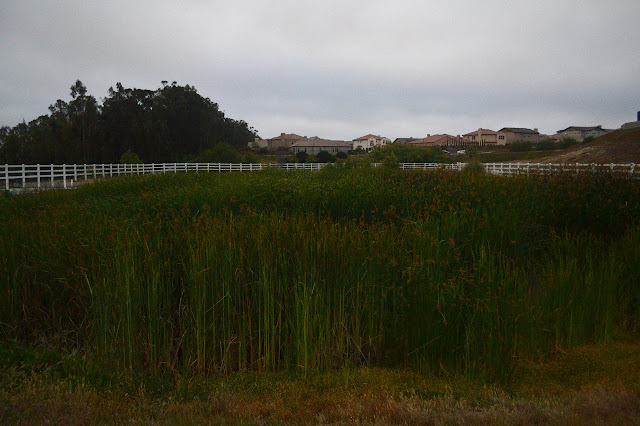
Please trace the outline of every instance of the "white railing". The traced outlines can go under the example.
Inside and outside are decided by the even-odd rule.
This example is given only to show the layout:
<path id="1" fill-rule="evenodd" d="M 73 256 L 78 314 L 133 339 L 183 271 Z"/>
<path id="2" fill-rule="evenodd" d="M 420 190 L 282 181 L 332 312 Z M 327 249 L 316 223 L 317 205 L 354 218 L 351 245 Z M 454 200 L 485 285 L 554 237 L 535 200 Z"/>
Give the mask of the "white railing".
<path id="1" fill-rule="evenodd" d="M 565 163 L 491 163 L 484 164 L 485 170 L 489 173 L 501 175 L 534 174 L 546 174 L 571 173 L 604 172 L 627 173 L 640 176 L 640 165 L 632 163 L 628 164 L 597 164 Z"/>
<path id="2" fill-rule="evenodd" d="M 231 172 L 258 171 L 270 168 L 278 168 L 286 170 L 319 170 L 328 165 L 324 163 L 251 164 L 209 163 L 154 163 L 152 164 L 120 164 L 24 165 L 0 165 L 0 186 L 7 190 L 17 188 L 28 189 L 49 188 L 58 187 L 63 188 L 72 187 L 81 182 L 102 178 L 124 175 L 137 175 L 186 172 Z M 640 176 L 640 165 L 634 164 L 551 164 L 529 163 L 488 163 L 484 165 L 486 172 L 501 175 L 530 174 L 572 172 L 577 173 L 599 171 L 623 172 Z M 461 170 L 467 165 L 463 163 L 445 164 L 441 163 L 400 163 L 399 168 L 415 170 L 440 169 Z M 373 163 L 373 167 L 381 166 L 381 163 Z"/>
<path id="3" fill-rule="evenodd" d="M 81 182 L 97 179 L 123 175 L 138 175 L 168 173 L 199 172 L 234 172 L 257 171 L 271 168 L 311 170 L 319 170 L 327 164 L 320 163 L 265 164 L 201 163 L 154 163 L 150 164 L 110 164 L 32 165 L 0 165 L 0 184 L 7 190 L 15 188 L 50 188 L 54 187 L 65 188 L 72 187 Z"/>

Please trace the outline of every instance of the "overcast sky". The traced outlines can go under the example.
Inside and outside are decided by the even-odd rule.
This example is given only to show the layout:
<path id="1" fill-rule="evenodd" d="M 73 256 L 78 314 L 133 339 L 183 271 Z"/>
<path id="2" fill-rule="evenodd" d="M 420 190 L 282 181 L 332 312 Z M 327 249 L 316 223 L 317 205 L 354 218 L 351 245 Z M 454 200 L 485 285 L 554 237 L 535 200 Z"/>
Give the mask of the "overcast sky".
<path id="1" fill-rule="evenodd" d="M 640 106 L 640 0 L 548 0 L 511 1 L 432 0 L 356 1 L 340 0 L 228 1 L 184 0 L 180 1 L 62 0 L 54 1 L 0 0 L 0 125 L 12 125 L 48 113 L 47 107 L 57 99 L 70 100 L 69 87 L 79 78 L 100 102 L 118 81 L 126 87 L 157 89 L 163 80 L 195 86 L 199 93 L 217 103 L 229 117 L 245 120 L 265 138 L 287 133 L 350 140 L 369 133 L 391 137 L 420 137 L 436 133 L 463 134 L 481 127 L 497 130 L 503 127 L 539 128 L 541 133 L 553 133 L 570 125 L 616 127 L 635 118 Z"/>

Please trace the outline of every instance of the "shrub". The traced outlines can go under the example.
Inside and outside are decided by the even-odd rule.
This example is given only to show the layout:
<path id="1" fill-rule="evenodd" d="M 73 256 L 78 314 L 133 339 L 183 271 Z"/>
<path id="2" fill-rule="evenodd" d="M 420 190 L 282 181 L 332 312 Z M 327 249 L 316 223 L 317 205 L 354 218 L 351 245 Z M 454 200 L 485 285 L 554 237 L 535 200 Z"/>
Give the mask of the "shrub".
<path id="1" fill-rule="evenodd" d="M 558 144 L 560 148 L 561 149 L 565 149 L 577 144 L 579 143 L 575 140 L 575 139 L 567 137 L 566 137 L 562 139 L 561 139 Z"/>
<path id="2" fill-rule="evenodd" d="M 320 151 L 317 155 L 318 162 L 325 163 L 331 162 L 335 161 L 335 157 L 328 152 L 326 151 Z"/>
<path id="3" fill-rule="evenodd" d="M 198 162 L 215 163 L 239 163 L 241 160 L 241 158 L 234 147 L 229 144 L 225 143 L 219 143 L 212 149 L 203 151 L 197 159 Z"/>
<path id="4" fill-rule="evenodd" d="M 309 154 L 303 151 L 297 152 L 295 156 L 298 163 L 305 163 L 307 162 L 309 158 Z"/>
<path id="5" fill-rule="evenodd" d="M 128 150 L 121 156 L 120 160 L 120 164 L 140 164 L 143 162 L 142 161 L 138 155 L 130 150 Z"/>
<path id="6" fill-rule="evenodd" d="M 537 144 L 537 150 L 545 151 L 558 149 L 557 145 L 553 140 L 546 138 L 548 139 L 544 139 Z"/>
<path id="7" fill-rule="evenodd" d="M 521 152 L 530 151 L 532 150 L 532 146 L 531 142 L 525 141 L 516 141 L 511 144 L 509 148 L 511 152 Z"/>

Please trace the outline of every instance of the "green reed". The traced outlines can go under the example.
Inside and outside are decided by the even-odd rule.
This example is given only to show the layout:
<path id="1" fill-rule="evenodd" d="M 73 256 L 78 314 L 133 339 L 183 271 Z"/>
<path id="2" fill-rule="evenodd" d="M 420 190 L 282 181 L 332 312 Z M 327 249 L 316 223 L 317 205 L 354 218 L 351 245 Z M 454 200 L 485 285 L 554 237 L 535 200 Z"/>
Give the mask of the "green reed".
<path id="1" fill-rule="evenodd" d="M 153 374 L 217 374 L 235 371 L 293 369 L 305 374 L 315 370 L 369 364 L 411 366 L 438 374 L 445 371 L 507 381 L 521 357 L 542 356 L 557 348 L 610 340 L 621 333 L 638 333 L 640 322 L 638 313 L 640 185 L 635 181 L 611 175 L 505 178 L 444 172 L 406 172 L 398 170 L 327 170 L 317 173 L 197 174 L 115 179 L 69 191 L 0 198 L 0 338 L 16 338 L 25 342 L 84 352 L 97 365 Z"/>

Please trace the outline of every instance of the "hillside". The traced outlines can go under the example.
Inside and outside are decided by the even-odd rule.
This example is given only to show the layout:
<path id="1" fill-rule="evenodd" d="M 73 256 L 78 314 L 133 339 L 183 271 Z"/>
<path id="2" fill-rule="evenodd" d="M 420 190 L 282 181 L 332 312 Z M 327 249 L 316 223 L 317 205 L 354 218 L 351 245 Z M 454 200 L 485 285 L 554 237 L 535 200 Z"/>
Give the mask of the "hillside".
<path id="1" fill-rule="evenodd" d="M 546 163 L 640 163 L 640 128 L 624 129 L 617 130 L 602 136 L 589 143 L 576 145 L 567 149 L 553 153 L 549 156 L 542 159 L 538 162 Z"/>

